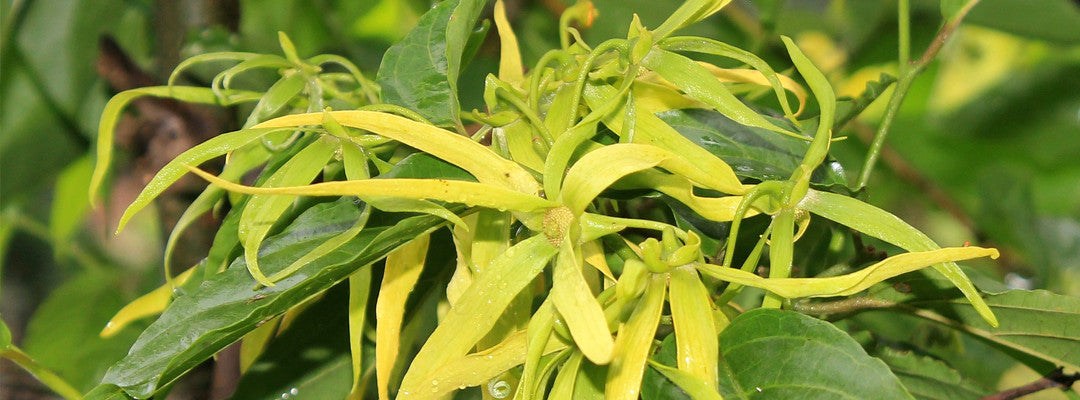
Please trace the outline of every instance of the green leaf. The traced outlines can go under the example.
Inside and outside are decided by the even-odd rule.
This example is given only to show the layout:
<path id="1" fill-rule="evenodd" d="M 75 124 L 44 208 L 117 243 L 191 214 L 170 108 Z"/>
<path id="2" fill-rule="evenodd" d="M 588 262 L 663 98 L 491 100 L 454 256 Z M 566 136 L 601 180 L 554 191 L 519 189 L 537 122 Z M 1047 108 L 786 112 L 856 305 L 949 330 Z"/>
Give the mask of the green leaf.
<path id="1" fill-rule="evenodd" d="M 884 363 L 868 355 L 855 340 L 829 323 L 798 313 L 773 309 L 756 309 L 740 315 L 719 336 L 720 346 L 723 356 L 721 370 L 730 369 L 738 386 L 721 386 L 721 392 L 725 398 L 746 397 L 767 399 L 822 398 L 913 399 Z"/>
<path id="2" fill-rule="evenodd" d="M 326 399 L 345 399 L 352 383 L 349 350 L 349 339 L 346 304 L 348 297 L 344 285 L 338 285 L 300 314 L 284 332 L 278 334 L 250 368 L 241 378 L 232 398 L 242 399 L 299 398 Z M 370 350 L 369 344 L 364 350 Z"/>
<path id="3" fill-rule="evenodd" d="M 457 82 L 461 68 L 462 54 L 469 36 L 485 1 L 479 0 L 447 0 L 439 3 L 421 17 L 416 27 L 404 38 L 386 51 L 376 78 L 381 87 L 384 101 L 414 110 L 436 125 L 443 126 L 459 126 L 459 102 L 457 96 Z"/>
<path id="4" fill-rule="evenodd" d="M 102 383 L 119 385 L 132 397 L 147 398 L 191 368 L 253 329 L 262 321 L 282 313 L 295 305 L 341 281 L 361 266 L 378 260 L 397 247 L 443 223 L 442 219 L 423 216 L 400 220 L 381 218 L 380 223 L 370 226 L 335 252 L 313 262 L 271 287 L 255 289 L 242 260 L 236 260 L 227 270 L 208 279 L 197 289 L 175 299 L 158 320 L 149 327 L 132 347 L 128 355 L 110 369 Z M 302 214 L 280 234 L 267 239 L 262 247 L 261 265 L 265 271 L 272 273 L 284 268 L 323 242 L 349 228 L 359 216 L 359 211 L 351 199 L 342 199 L 333 202 L 318 204 Z"/>
<path id="5" fill-rule="evenodd" d="M 115 385 L 105 384 L 94 388 L 94 389 L 85 395 L 84 398 L 88 399 L 113 400 L 132 400 L 134 398 L 127 395 L 122 389 Z"/>
<path id="6" fill-rule="evenodd" d="M 990 394 L 989 390 L 965 379 L 955 370 L 940 361 L 908 351 L 900 351 L 884 347 L 876 356 L 884 361 L 907 389 L 919 400 L 963 400 L 981 398 Z"/>
<path id="7" fill-rule="evenodd" d="M 880 285 L 869 294 L 872 298 L 894 302 L 913 307 L 916 315 L 975 336 L 1002 350 L 1022 354 L 1074 369 L 1080 368 L 1080 332 L 1074 328 L 1080 325 L 1080 298 L 1056 294 L 1042 290 L 1012 290 L 984 295 L 984 299 L 994 313 L 1000 317 L 1001 325 L 994 329 L 980 318 L 975 309 L 964 303 L 959 293 L 939 276 L 913 274 L 911 276 L 891 281 L 889 285 Z M 902 286 L 907 294 L 894 289 Z"/>
<path id="8" fill-rule="evenodd" d="M 661 112 L 656 115 L 681 134 L 731 165 L 737 175 L 743 178 L 750 178 L 762 181 L 771 180 L 786 180 L 800 163 L 811 143 L 778 134 L 771 131 L 738 123 L 716 111 L 700 109 L 685 109 Z M 830 187 L 846 185 L 846 178 L 841 166 L 835 162 L 826 162 L 814 170 L 811 180 L 813 184 Z M 770 118 L 771 123 L 792 128 L 787 122 Z M 803 129 L 812 130 L 817 126 L 808 124 Z"/>

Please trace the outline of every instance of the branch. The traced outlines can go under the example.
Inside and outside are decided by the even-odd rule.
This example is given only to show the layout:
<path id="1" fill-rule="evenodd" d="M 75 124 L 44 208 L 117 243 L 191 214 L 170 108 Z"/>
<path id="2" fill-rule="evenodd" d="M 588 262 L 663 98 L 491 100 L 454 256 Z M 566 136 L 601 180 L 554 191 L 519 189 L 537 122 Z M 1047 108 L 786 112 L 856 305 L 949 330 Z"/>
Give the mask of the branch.
<path id="1" fill-rule="evenodd" d="M 1055 370 L 1044 377 L 1032 383 L 1022 386 L 997 393 L 982 398 L 979 400 L 1008 400 L 1015 399 L 1044 390 L 1057 388 L 1066 389 L 1072 386 L 1075 382 L 1080 381 L 1080 373 L 1064 374 L 1062 368 L 1060 367 Z"/>

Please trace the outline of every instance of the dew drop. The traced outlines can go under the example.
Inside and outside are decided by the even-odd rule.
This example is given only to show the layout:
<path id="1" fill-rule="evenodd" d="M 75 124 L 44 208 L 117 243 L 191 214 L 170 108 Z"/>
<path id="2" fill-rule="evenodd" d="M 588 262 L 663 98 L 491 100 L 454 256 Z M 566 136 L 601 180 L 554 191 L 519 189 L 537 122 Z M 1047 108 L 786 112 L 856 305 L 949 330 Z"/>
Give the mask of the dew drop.
<path id="1" fill-rule="evenodd" d="M 760 387 L 755 387 L 755 390 L 760 393 L 761 392 L 763 392 L 763 389 Z"/>
<path id="2" fill-rule="evenodd" d="M 294 387 L 289 390 L 289 393 L 293 395 L 298 395 L 299 391 L 298 389 Z"/>
<path id="3" fill-rule="evenodd" d="M 489 394 L 493 397 L 497 399 L 502 399 L 508 397 L 511 393 L 512 389 L 509 383 L 503 380 L 493 381 L 489 383 L 488 388 Z"/>

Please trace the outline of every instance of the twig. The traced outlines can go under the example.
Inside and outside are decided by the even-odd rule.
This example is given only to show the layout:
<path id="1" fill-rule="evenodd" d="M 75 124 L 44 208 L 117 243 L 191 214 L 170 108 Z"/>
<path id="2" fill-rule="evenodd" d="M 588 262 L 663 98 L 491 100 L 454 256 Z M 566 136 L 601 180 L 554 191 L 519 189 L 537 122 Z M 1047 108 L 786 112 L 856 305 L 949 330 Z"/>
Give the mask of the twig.
<path id="1" fill-rule="evenodd" d="M 900 66 L 900 76 L 893 93 L 888 103 L 885 114 L 873 140 L 871 146 L 860 175 L 856 190 L 861 190 L 867 185 L 873 168 L 881 154 L 885 139 L 892 124 L 906 95 L 915 79 L 923 72 L 940 51 L 943 45 L 959 25 L 970 9 L 977 4 L 980 0 L 970 0 L 956 15 L 946 21 L 930 44 L 917 61 L 910 65 L 906 64 Z M 908 28 L 902 25 L 910 23 L 909 18 L 901 16 L 901 33 L 906 32 Z M 901 55 L 901 60 L 907 59 L 905 55 Z"/>
<path id="2" fill-rule="evenodd" d="M 1032 383 L 1022 386 L 997 393 L 982 398 L 979 400 L 1005 400 L 1016 399 L 1026 395 L 1038 392 L 1044 390 L 1057 388 L 1066 389 L 1072 386 L 1075 382 L 1080 381 L 1080 373 L 1064 374 L 1062 368 L 1060 367 L 1055 370 L 1044 377 Z"/>

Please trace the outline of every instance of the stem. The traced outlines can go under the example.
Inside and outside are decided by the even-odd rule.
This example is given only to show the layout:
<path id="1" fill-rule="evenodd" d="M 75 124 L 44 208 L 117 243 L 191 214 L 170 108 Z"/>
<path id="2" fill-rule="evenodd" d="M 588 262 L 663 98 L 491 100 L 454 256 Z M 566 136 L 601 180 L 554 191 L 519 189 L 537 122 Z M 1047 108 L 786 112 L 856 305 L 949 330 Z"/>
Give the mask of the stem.
<path id="1" fill-rule="evenodd" d="M 77 400 L 82 398 L 82 394 L 67 382 L 50 370 L 44 367 L 13 345 L 5 349 L 0 349 L 0 358 L 4 358 L 8 359 L 18 366 L 32 375 L 47 387 L 62 397 L 67 400 Z"/>
<path id="2" fill-rule="evenodd" d="M 899 66 L 899 75 L 904 75 L 908 68 L 910 56 L 910 0 L 899 0 L 898 5 L 898 14 L 899 22 L 898 26 L 899 46 L 899 52 L 898 56 Z"/>
<path id="3" fill-rule="evenodd" d="M 770 263 L 769 278 L 774 279 L 790 277 L 792 267 L 793 251 L 794 209 L 790 208 L 785 208 L 774 217 L 772 231 L 770 235 Z M 769 291 L 762 304 L 762 308 L 780 308 L 783 303 L 783 298 Z"/>
<path id="4" fill-rule="evenodd" d="M 1060 367 L 1047 375 L 1032 383 L 1022 386 L 997 393 L 982 398 L 979 400 L 1006 400 L 1015 399 L 1044 390 L 1053 388 L 1068 389 L 1074 383 L 1080 380 L 1080 373 L 1064 374 L 1062 368 Z"/>
<path id="5" fill-rule="evenodd" d="M 856 190 L 860 190 L 866 187 L 873 169 L 880 155 L 885 139 L 903 101 L 913 82 L 927 67 L 940 51 L 943 45 L 959 25 L 970 10 L 980 0 L 970 0 L 958 13 L 944 24 L 931 43 L 916 62 L 910 65 L 906 62 L 905 49 L 910 39 L 905 37 L 906 30 L 905 25 L 910 25 L 909 16 L 905 13 L 901 15 L 901 54 L 900 77 L 888 104 L 886 113 L 877 131 L 862 169 Z M 906 0 L 901 0 L 901 8 L 905 7 Z"/>

